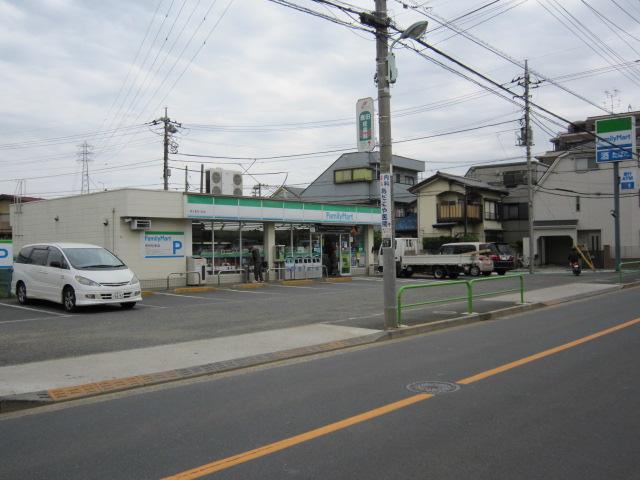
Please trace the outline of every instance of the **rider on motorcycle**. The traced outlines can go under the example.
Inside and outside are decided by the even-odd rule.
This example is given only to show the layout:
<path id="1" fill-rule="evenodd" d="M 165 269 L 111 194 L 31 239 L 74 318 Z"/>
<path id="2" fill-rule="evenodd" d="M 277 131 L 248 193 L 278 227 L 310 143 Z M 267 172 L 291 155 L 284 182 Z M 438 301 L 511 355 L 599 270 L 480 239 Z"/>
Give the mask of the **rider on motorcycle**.
<path id="1" fill-rule="evenodd" d="M 573 247 L 568 257 L 569 262 L 569 266 L 572 267 L 574 263 L 578 263 L 580 262 L 580 258 L 575 247 Z"/>

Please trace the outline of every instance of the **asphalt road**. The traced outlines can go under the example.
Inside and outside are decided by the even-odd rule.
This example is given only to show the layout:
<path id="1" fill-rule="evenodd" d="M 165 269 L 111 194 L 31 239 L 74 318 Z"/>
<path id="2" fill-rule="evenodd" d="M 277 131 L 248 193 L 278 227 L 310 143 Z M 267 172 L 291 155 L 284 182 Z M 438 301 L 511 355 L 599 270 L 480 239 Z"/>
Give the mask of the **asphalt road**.
<path id="1" fill-rule="evenodd" d="M 58 305 L 46 302 L 33 302 L 25 309 L 18 305 L 16 299 L 3 299 L 0 303 L 0 366 L 161 345 L 318 323 L 328 323 L 374 329 L 383 329 L 382 298 L 382 278 L 360 278 L 348 283 L 324 283 L 307 286 L 288 286 L 270 285 L 262 289 L 222 289 L 214 292 L 185 295 L 175 295 L 162 292 L 147 298 L 132 311 L 124 311 L 116 306 L 88 308 L 69 315 Z M 618 277 L 611 273 L 588 273 L 576 278 L 568 272 L 560 274 L 542 274 L 525 277 L 527 290 L 575 282 L 614 283 Z M 467 308 L 463 302 L 420 308 L 402 315 L 405 324 L 415 324 L 457 316 Z M 424 300 L 467 294 L 464 286 L 445 289 L 441 287 L 409 292 L 405 301 Z M 517 287 L 517 280 L 505 282 L 488 282 L 478 287 L 478 292 Z M 488 299 L 476 302 L 476 312 L 512 305 Z M 433 282 L 426 279 L 398 279 L 398 286 Z"/>
<path id="2" fill-rule="evenodd" d="M 193 474 L 181 478 L 266 479 L 300 478 L 309 479 L 512 479 L 516 478 L 609 479 L 640 479 L 640 412 L 638 408 L 640 368 L 640 298 L 634 288 L 508 318 L 360 348 L 212 378 L 127 393 L 0 417 L 0 479 L 132 479 L 161 478 L 203 466 L 220 471 L 204 477 Z M 424 381 L 458 382 L 459 390 L 429 398 L 408 390 L 407 385 Z"/>

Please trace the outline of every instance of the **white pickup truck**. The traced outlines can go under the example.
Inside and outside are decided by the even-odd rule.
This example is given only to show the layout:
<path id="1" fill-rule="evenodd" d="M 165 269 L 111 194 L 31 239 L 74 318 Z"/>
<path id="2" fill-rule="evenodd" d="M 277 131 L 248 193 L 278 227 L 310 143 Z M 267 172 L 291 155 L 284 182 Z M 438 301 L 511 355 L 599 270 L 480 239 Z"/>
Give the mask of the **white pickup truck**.
<path id="1" fill-rule="evenodd" d="M 415 273 L 422 273 L 431 274 L 437 279 L 450 278 L 455 279 L 462 273 L 468 273 L 475 268 L 490 272 L 493 268 L 493 263 L 489 257 L 473 253 L 453 254 L 430 254 L 422 253 L 419 240 L 415 238 L 395 238 L 395 251 L 396 273 L 397 277 L 408 277 Z M 379 251 L 378 271 L 382 272 L 383 255 L 382 251 L 385 246 L 384 240 Z"/>

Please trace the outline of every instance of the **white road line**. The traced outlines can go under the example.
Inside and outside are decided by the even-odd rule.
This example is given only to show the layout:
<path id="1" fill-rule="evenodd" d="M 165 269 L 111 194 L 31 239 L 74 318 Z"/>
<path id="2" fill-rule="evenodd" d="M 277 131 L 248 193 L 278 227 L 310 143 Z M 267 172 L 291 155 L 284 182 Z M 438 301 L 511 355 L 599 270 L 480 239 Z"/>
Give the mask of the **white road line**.
<path id="1" fill-rule="evenodd" d="M 267 295 L 273 295 L 273 293 L 266 292 L 262 292 L 251 290 L 239 290 L 227 288 L 219 290 L 222 291 L 228 291 L 242 293 L 260 294 Z M 278 293 L 274 295 L 282 295 Z"/>
<path id="2" fill-rule="evenodd" d="M 0 302 L 0 305 L 12 308 L 22 309 L 24 310 L 33 311 L 46 314 L 65 317 L 68 316 L 68 315 L 55 312 L 27 307 Z"/>
<path id="3" fill-rule="evenodd" d="M 148 308 L 154 308 L 165 309 L 170 307 L 165 306 L 161 306 L 149 304 L 145 304 L 139 303 L 136 306 L 136 308 L 141 308 L 139 307 Z"/>
<path id="4" fill-rule="evenodd" d="M 206 300 L 209 298 L 207 297 L 203 297 L 188 295 L 179 294 L 175 294 L 163 292 L 154 292 L 154 295 L 161 295 L 178 297 L 187 298 L 193 298 L 197 299 Z"/>
<path id="5" fill-rule="evenodd" d="M 0 325 L 9 324 L 28 322 L 45 320 L 49 321 L 54 320 L 50 317 L 34 317 L 36 318 L 31 318 L 15 320 L 4 321 L 0 321 Z M 76 317 L 76 315 L 61 315 L 56 318 L 59 318 Z"/>

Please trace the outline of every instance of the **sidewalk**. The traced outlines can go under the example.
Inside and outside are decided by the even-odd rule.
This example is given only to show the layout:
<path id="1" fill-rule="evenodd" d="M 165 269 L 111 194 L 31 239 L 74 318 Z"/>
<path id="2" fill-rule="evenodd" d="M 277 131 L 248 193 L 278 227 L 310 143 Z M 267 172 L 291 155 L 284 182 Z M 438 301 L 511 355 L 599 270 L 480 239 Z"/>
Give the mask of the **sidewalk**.
<path id="1" fill-rule="evenodd" d="M 100 394 L 205 375 L 358 345 L 497 317 L 515 314 L 526 309 L 538 308 L 621 289 L 620 285 L 586 283 L 574 283 L 528 291 L 525 298 L 527 304 L 482 314 L 474 314 L 385 332 L 379 330 L 324 324 L 319 324 L 144 348 L 0 367 L 0 412 Z M 485 299 L 476 299 L 475 305 L 488 301 L 519 302 L 519 294 L 508 294 Z"/>

